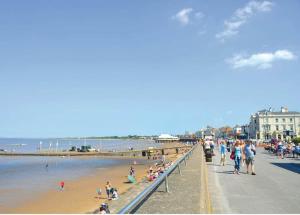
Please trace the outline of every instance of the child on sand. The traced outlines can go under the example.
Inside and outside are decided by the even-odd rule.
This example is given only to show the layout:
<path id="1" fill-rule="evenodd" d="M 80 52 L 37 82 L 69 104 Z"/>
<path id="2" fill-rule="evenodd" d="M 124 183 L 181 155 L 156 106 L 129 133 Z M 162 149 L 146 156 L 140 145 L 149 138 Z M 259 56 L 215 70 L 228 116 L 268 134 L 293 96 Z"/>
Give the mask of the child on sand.
<path id="1" fill-rule="evenodd" d="M 98 195 L 99 200 L 102 194 L 102 192 L 101 188 L 97 188 L 96 192 Z"/>
<path id="2" fill-rule="evenodd" d="M 112 200 L 117 200 L 118 198 L 118 196 L 117 189 L 114 189 L 112 196 Z"/>
<path id="3" fill-rule="evenodd" d="M 64 189 L 64 185 L 65 185 L 64 181 L 61 181 L 60 184 L 60 191 L 63 191 Z"/>

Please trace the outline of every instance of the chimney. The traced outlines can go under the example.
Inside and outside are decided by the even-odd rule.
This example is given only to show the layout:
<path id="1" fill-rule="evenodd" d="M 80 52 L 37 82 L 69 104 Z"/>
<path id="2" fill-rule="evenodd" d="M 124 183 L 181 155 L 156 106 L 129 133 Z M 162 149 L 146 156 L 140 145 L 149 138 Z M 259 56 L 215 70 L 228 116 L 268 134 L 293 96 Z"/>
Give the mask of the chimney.
<path id="1" fill-rule="evenodd" d="M 281 107 L 281 112 L 288 112 L 288 108 L 286 107 Z"/>

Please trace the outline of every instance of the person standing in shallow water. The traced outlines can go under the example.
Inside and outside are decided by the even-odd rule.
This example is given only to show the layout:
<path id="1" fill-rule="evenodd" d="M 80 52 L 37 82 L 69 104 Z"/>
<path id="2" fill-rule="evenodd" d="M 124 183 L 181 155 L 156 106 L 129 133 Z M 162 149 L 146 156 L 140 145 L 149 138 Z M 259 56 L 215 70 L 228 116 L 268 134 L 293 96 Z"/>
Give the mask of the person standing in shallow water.
<path id="1" fill-rule="evenodd" d="M 239 140 L 237 140 L 233 149 L 234 151 L 234 155 L 235 167 L 234 174 L 240 174 L 240 168 L 241 156 L 242 152 Z"/>

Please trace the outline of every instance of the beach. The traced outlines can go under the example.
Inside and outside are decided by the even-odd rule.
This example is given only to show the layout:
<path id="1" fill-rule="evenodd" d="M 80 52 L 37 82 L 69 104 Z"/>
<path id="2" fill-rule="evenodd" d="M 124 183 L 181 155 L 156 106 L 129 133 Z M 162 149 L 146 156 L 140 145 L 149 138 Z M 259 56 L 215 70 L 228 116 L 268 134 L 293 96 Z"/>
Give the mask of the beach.
<path id="1" fill-rule="evenodd" d="M 156 162 L 155 160 L 136 159 L 138 164 L 132 165 L 134 159 L 123 159 L 127 161 L 112 167 L 96 168 L 82 176 L 73 179 L 65 180 L 65 187 L 63 191 L 61 191 L 57 188 L 48 190 L 45 192 L 34 194 L 34 198 L 30 198 L 21 204 L 17 204 L 12 207 L 4 207 L 0 208 L 1 213 L 91 213 L 98 208 L 101 203 L 108 200 L 106 199 L 105 186 L 106 182 L 110 181 L 112 187 L 117 188 L 121 199 L 122 198 L 122 194 L 132 186 L 138 186 L 128 182 L 127 176 L 131 165 L 135 168 L 137 181 L 139 182 L 146 176 L 148 168 Z M 181 155 L 172 154 L 167 156 L 167 160 L 174 160 Z M 101 188 L 102 194 L 100 198 L 98 196 L 96 192 L 96 188 Z M 5 193 L 10 191 L 1 191 Z M 164 146 L 168 147 L 169 145 Z"/>
<path id="2" fill-rule="evenodd" d="M 127 176 L 131 165 L 125 164 L 107 169 L 97 170 L 93 173 L 79 178 L 75 180 L 65 181 L 65 187 L 63 191 L 56 190 L 52 190 L 45 193 L 41 194 L 34 199 L 14 208 L 2 211 L 5 213 L 85 213 L 92 212 L 99 207 L 100 203 L 106 200 L 105 185 L 107 181 L 111 182 L 112 186 L 118 188 L 120 195 L 134 184 L 127 183 Z M 148 165 L 146 164 L 138 164 L 133 166 L 136 170 L 136 175 L 138 182 L 145 176 Z M 100 199 L 99 199 L 95 189 L 102 188 L 102 194 Z"/>
<path id="3" fill-rule="evenodd" d="M 44 158 L 36 157 L 28 158 L 10 157 L 11 161 L 7 161 L 3 156 L 2 160 L 6 160 L 9 165 L 1 170 L 5 174 L 0 177 L 2 185 L 0 188 L 0 196 L 4 197 L 0 203 L 0 213 L 48 213 L 52 214 L 57 213 L 93 213 L 103 201 L 108 201 L 105 190 L 105 185 L 108 180 L 111 183 L 112 187 L 117 188 L 120 196 L 130 188 L 137 185 L 129 183 L 127 177 L 129 173 L 130 166 L 133 166 L 136 172 L 137 183 L 146 177 L 148 168 L 158 160 L 141 158 L 89 157 L 77 158 Z M 182 153 L 174 154 L 174 150 L 166 149 L 167 160 L 176 160 Z M 41 165 L 41 159 L 46 159 L 49 164 L 48 171 Z M 59 191 L 59 183 L 61 179 L 65 182 L 65 187 L 63 191 Z M 163 148 L 167 148 L 173 146 L 183 146 L 179 143 L 164 144 Z M 96 192 L 100 188 L 103 194 L 99 197 Z M 10 173 L 10 179 L 4 175 Z M 136 165 L 132 164 L 136 161 Z"/>

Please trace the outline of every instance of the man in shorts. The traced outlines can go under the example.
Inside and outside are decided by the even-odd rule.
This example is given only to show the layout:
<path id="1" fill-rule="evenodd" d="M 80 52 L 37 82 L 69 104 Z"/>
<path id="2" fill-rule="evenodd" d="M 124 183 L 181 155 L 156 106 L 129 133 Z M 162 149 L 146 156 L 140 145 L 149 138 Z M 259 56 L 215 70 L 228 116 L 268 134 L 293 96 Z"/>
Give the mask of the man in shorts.
<path id="1" fill-rule="evenodd" d="M 256 153 L 256 151 L 255 147 L 250 140 L 248 140 L 244 148 L 244 153 L 246 157 L 247 175 L 249 172 L 249 165 L 251 165 L 251 169 L 252 175 L 256 175 L 255 171 L 254 170 L 254 157 Z"/>

